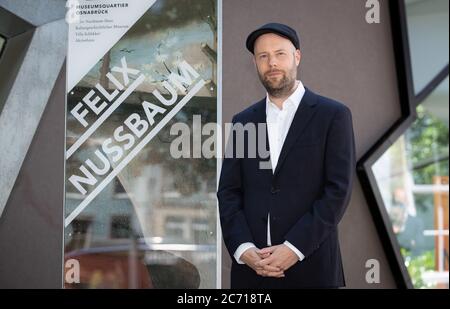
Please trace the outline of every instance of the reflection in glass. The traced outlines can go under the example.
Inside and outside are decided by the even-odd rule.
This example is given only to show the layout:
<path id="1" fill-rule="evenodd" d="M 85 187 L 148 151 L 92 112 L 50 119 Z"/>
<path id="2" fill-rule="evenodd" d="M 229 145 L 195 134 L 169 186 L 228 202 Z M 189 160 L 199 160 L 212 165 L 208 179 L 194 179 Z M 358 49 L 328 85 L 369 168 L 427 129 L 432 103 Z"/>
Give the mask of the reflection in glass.
<path id="1" fill-rule="evenodd" d="M 411 58 L 414 88 L 415 94 L 417 94 L 449 63 L 449 0 L 405 0 L 409 43 Z"/>
<path id="2" fill-rule="evenodd" d="M 413 124 L 377 161 L 372 167 L 382 199 L 392 225 L 392 231 L 396 236 L 406 266 L 415 288 L 449 288 L 449 259 L 448 255 L 449 243 L 449 204 L 448 200 L 449 192 L 448 182 L 449 168 L 449 91 L 447 78 L 417 109 L 417 119 Z"/>
<path id="3" fill-rule="evenodd" d="M 2 51 L 5 43 L 5 39 L 4 38 L 0 36 L 0 55 Z"/>
<path id="4" fill-rule="evenodd" d="M 114 87 L 105 77 L 113 66 L 120 66 L 121 58 L 125 56 L 129 68 L 138 69 L 146 76 L 145 80 L 74 153 L 66 162 L 66 219 L 87 196 L 95 191 L 96 185 L 83 184 L 85 195 L 69 181 L 70 175 L 80 174 L 80 166 L 90 158 L 99 169 L 104 165 L 95 155 L 95 150 L 100 149 L 118 127 L 124 126 L 123 136 L 128 134 L 138 141 L 138 136 L 124 125 L 124 121 L 132 114 L 137 114 L 142 120 L 147 118 L 141 105 L 142 101 L 160 103 L 152 93 L 156 88 L 167 98 L 169 94 L 161 85 L 172 72 L 177 73 L 177 65 L 183 60 L 189 63 L 206 83 L 189 101 L 92 201 L 65 229 L 65 259 L 76 259 L 80 262 L 81 279 L 79 284 L 66 284 L 66 288 L 216 288 L 216 226 L 217 218 L 215 192 L 216 186 L 216 158 L 173 158 L 170 147 L 177 135 L 171 134 L 170 129 L 174 123 L 181 122 L 187 125 L 192 133 L 194 114 L 201 120 L 201 125 L 217 121 L 216 61 L 217 33 L 215 1 L 203 0 L 178 1 L 174 0 L 158 0 L 69 93 L 67 110 L 71 111 L 98 82 L 111 94 Z M 67 149 L 71 147 L 86 130 L 69 112 L 67 118 Z M 110 152 L 107 156 L 112 170 L 120 164 Z M 133 148 L 125 150 L 124 145 L 132 140 L 123 140 L 118 144 L 127 155 Z M 85 116 L 88 123 L 94 123 L 94 112 Z M 179 100 L 186 96 L 187 89 L 177 93 Z M 161 114 L 154 117 L 156 125 L 162 118 Z M 121 75 L 117 73 L 116 78 L 121 80 Z"/>

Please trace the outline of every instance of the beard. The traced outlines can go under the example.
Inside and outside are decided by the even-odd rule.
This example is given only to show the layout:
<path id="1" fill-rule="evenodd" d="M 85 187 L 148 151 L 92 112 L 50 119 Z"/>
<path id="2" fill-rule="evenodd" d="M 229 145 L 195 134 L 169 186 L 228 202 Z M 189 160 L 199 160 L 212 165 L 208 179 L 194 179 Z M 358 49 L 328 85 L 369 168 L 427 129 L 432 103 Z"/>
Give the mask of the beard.
<path id="1" fill-rule="evenodd" d="M 267 72 L 263 74 L 258 71 L 258 75 L 261 82 L 270 96 L 275 97 L 284 97 L 290 94 L 295 84 L 296 80 L 296 68 L 295 66 L 287 72 L 280 70 L 275 69 Z M 274 78 L 269 77 L 268 74 L 273 73 L 277 72 L 281 73 L 281 76 L 277 76 Z"/>

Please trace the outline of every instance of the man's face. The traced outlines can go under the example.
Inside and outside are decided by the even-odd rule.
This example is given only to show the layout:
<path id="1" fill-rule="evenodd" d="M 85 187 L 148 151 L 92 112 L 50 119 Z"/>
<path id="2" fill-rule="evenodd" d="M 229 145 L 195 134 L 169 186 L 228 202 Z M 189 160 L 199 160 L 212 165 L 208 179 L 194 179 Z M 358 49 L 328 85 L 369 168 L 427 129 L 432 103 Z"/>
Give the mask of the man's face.
<path id="1" fill-rule="evenodd" d="M 272 33 L 262 34 L 255 42 L 254 47 L 254 59 L 260 80 L 270 95 L 274 97 L 284 97 L 290 93 L 295 84 L 297 73 L 297 66 L 299 65 L 301 57 L 300 51 L 296 49 L 290 40 Z"/>

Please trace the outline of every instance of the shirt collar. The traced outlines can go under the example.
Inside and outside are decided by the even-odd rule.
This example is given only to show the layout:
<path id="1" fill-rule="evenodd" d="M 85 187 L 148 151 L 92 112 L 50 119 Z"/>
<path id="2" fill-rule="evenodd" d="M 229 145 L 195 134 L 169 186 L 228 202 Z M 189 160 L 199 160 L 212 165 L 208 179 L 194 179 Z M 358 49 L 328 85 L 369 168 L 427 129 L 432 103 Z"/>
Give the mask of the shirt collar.
<path id="1" fill-rule="evenodd" d="M 297 109 L 305 93 L 305 89 L 303 84 L 301 81 L 297 81 L 299 82 L 297 87 L 295 91 L 283 102 L 283 108 L 285 108 L 287 104 L 291 104 L 295 107 L 295 111 Z M 266 92 L 266 115 L 267 113 L 269 108 L 274 109 L 276 109 L 276 111 L 280 111 L 280 109 L 274 104 L 276 103 L 271 102 L 269 98 L 269 96 Z"/>

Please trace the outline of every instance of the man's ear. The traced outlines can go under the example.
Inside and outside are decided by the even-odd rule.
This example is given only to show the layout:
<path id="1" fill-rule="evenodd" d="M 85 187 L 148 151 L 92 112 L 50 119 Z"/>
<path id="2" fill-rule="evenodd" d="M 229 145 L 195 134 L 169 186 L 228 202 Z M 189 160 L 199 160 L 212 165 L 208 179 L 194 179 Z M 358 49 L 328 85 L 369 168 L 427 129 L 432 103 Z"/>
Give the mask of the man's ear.
<path id="1" fill-rule="evenodd" d="M 301 61 L 301 51 L 298 49 L 297 48 L 294 54 L 295 58 L 296 66 L 300 66 L 299 65 Z"/>

